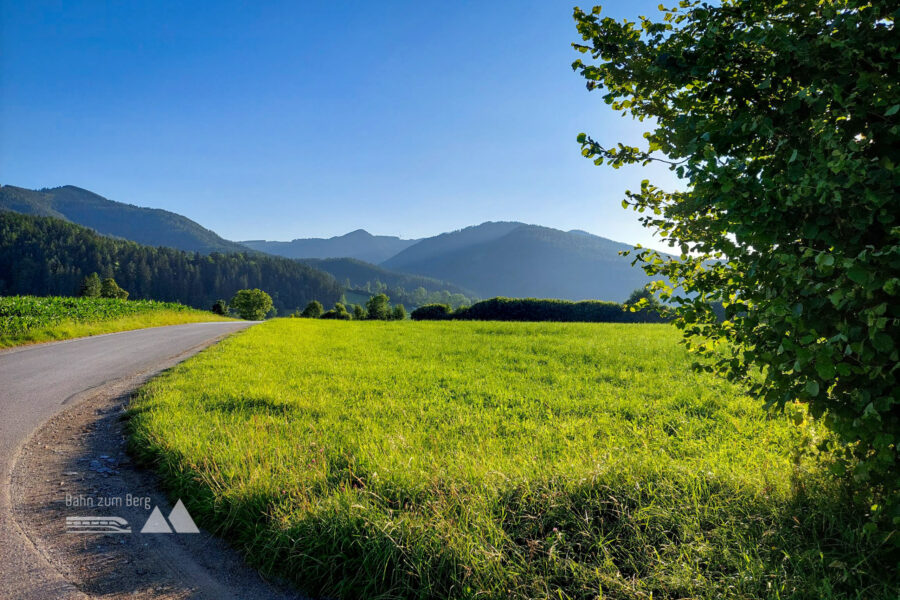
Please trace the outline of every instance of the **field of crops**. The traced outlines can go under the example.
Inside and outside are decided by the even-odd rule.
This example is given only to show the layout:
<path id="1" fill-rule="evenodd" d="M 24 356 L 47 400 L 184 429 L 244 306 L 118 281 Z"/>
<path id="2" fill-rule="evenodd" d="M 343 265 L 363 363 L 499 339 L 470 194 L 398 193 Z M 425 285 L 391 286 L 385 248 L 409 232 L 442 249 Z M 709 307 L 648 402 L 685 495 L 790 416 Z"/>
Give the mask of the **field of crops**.
<path id="1" fill-rule="evenodd" d="M 124 300 L 105 298 L 13 296 L 9 297 L 0 296 L 0 347 L 31 341 L 42 341 L 50 339 L 60 339 L 135 328 L 144 326 L 165 325 L 192 322 L 222 320 L 211 313 L 194 309 L 177 303 L 157 302 L 149 300 Z"/>
<path id="2" fill-rule="evenodd" d="M 894 598 L 897 573 L 862 532 L 863 519 L 828 472 L 828 458 L 814 449 L 826 434 L 793 408 L 790 415 L 767 416 L 756 401 L 710 376 L 693 372 L 675 329 L 665 325 L 465 322 L 333 322 L 281 318 L 237 334 L 151 382 L 135 400 L 131 413 L 131 448 L 138 457 L 154 464 L 171 490 L 203 525 L 231 539 L 262 571 L 288 577 L 311 594 L 347 598 Z"/>

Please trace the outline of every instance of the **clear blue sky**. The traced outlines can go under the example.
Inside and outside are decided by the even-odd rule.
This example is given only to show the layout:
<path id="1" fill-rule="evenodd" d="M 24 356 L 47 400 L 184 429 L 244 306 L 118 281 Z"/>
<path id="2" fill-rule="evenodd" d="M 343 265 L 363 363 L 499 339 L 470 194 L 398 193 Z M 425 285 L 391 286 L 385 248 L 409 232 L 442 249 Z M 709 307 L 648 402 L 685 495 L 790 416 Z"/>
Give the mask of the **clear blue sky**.
<path id="1" fill-rule="evenodd" d="M 609 109 L 569 67 L 578 56 L 569 44 L 576 40 L 571 1 L 363 2 L 300 1 L 290 2 L 62 2 L 0 0 L 0 183 L 33 188 L 75 184 L 115 200 L 180 212 L 230 239 L 279 239 L 337 235 L 361 227 L 374 233 L 420 237 L 490 220 L 517 220 L 566 229 L 579 228 L 621 241 L 653 244 L 633 212 L 620 208 L 624 189 L 636 189 L 643 177 L 674 187 L 676 178 L 664 167 L 614 169 L 594 166 L 580 155 L 575 136 L 583 130 L 606 142 L 638 142 L 644 126 Z M 657 1 L 615 1 L 604 6 L 604 15 L 631 18 L 656 12 Z"/>

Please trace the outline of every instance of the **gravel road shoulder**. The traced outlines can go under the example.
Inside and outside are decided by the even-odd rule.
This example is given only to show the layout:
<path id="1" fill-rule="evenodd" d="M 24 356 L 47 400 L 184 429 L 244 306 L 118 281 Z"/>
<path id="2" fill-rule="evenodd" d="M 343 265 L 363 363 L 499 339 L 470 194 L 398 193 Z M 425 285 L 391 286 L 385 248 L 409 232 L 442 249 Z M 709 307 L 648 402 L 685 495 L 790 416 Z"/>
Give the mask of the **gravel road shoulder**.
<path id="1" fill-rule="evenodd" d="M 90 398 L 68 400 L 72 406 L 47 422 L 22 446 L 11 474 L 12 517 L 40 554 L 61 576 L 89 598 L 237 599 L 250 598 L 254 600 L 303 598 L 280 583 L 265 581 L 220 539 L 202 530 L 197 534 L 139 533 L 156 505 L 166 517 L 173 509 L 154 474 L 131 463 L 125 449 L 124 410 L 133 390 L 159 370 L 90 390 Z M 67 533 L 66 517 L 107 516 L 126 518 L 132 533 L 102 534 Z M 128 507 L 129 500 L 143 499 Z"/>

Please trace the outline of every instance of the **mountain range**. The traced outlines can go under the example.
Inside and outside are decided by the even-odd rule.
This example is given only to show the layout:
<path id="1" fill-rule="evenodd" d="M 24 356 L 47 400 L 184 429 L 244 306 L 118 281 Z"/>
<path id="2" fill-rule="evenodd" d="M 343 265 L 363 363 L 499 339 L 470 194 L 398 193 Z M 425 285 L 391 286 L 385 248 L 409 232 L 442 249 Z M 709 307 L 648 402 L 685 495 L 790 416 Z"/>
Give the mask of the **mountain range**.
<path id="1" fill-rule="evenodd" d="M 417 243 L 418 240 L 407 240 L 391 236 L 373 235 L 362 228 L 343 235 L 325 239 L 321 238 L 312 238 L 298 239 L 288 242 L 257 240 L 244 241 L 240 243 L 255 250 L 291 258 L 319 258 L 323 259 L 334 258 L 352 258 L 376 264 L 381 263 L 405 249 Z"/>
<path id="2" fill-rule="evenodd" d="M 179 214 L 159 209 L 147 208 L 110 200 L 87 190 L 69 185 L 50 189 L 30 190 L 9 185 L 0 186 L 0 210 L 7 210 L 29 215 L 54 217 L 90 228 L 103 235 L 125 239 L 152 246 L 163 246 L 190 252 L 199 252 L 205 254 L 213 252 L 246 252 L 247 248 L 237 243 L 223 239 L 214 232 Z"/>
<path id="3" fill-rule="evenodd" d="M 98 233 L 154 246 L 164 246 L 190 252 L 257 253 L 300 259 L 311 267 L 329 273 L 350 290 L 394 288 L 399 294 L 414 289 L 485 298 L 495 296 L 555 298 L 573 300 L 594 299 L 620 301 L 650 281 L 641 269 L 630 265 L 630 259 L 617 253 L 632 246 L 578 230 L 565 231 L 518 222 L 490 222 L 418 240 L 376 235 L 360 229 L 339 237 L 298 239 L 288 242 L 253 240 L 239 243 L 227 240 L 178 213 L 116 202 L 72 185 L 34 191 L 8 185 L 0 187 L 0 209 L 38 216 L 50 216 L 91 228 Z"/>

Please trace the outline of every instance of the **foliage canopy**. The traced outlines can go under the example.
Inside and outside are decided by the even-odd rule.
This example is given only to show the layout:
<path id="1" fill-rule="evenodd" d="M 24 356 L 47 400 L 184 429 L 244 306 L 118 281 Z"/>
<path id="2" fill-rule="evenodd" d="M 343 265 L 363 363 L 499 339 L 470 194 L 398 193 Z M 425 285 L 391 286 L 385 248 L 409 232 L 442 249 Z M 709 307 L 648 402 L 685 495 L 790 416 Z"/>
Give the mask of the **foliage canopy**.
<path id="1" fill-rule="evenodd" d="M 273 307 L 272 298 L 265 292 L 258 289 L 244 289 L 237 292 L 232 299 L 230 305 L 242 319 L 251 320 L 262 320 Z"/>
<path id="2" fill-rule="evenodd" d="M 587 57 L 572 64 L 592 89 L 604 90 L 604 102 L 650 125 L 644 148 L 620 143 L 612 148 L 581 133 L 582 153 L 599 165 L 647 164 L 651 160 L 664 160 L 688 184 L 685 192 L 667 192 L 646 181 L 622 203 L 644 214 L 641 221 L 682 253 L 670 259 L 643 248 L 635 256 L 649 274 L 669 278 L 660 288 L 674 304 L 689 347 L 713 360 L 708 367 L 747 382 L 772 407 L 803 401 L 848 442 L 858 458 L 852 475 L 897 501 L 897 445 L 900 434 L 900 387 L 898 365 L 900 270 L 900 56 L 895 23 L 897 4 L 895 0 L 764 0 L 749 2 L 726 0 L 719 5 L 682 1 L 657 21 L 642 17 L 638 23 L 601 18 L 599 8 L 574 14 L 583 43 L 574 46 Z M 712 305 L 723 302 L 727 318 L 720 322 L 713 316 Z M 675 285 L 692 294 L 675 294 Z M 762 377 L 750 378 L 758 367 Z"/>

